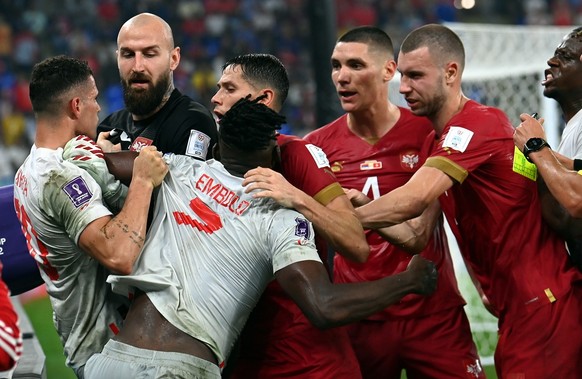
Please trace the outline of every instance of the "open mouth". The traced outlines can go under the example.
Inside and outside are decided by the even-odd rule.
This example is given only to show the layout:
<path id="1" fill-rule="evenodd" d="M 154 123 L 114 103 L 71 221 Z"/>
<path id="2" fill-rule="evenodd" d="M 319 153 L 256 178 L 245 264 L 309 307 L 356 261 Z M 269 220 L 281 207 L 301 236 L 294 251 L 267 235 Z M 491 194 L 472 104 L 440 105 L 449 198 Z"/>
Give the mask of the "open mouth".
<path id="1" fill-rule="evenodd" d="M 542 81 L 541 84 L 544 85 L 548 84 L 550 82 L 554 79 L 554 75 L 553 74 L 550 70 L 546 70 L 545 73 L 545 77 Z"/>
<path id="2" fill-rule="evenodd" d="M 339 98 L 346 99 L 354 96 L 358 93 L 353 91 L 340 90 L 339 92 L 338 90 L 338 95 L 341 97 Z"/>

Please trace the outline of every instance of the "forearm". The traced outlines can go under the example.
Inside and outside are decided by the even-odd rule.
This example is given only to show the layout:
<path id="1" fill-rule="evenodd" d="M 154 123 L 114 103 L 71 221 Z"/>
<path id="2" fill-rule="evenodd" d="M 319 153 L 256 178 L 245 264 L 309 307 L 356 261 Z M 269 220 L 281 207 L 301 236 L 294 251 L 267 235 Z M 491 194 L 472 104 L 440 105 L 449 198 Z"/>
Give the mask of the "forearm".
<path id="1" fill-rule="evenodd" d="M 321 328 L 340 326 L 362 319 L 380 311 L 398 302 L 405 296 L 414 292 L 415 284 L 408 279 L 408 273 L 404 272 L 386 277 L 376 281 L 345 284 L 330 286 L 331 291 L 327 294 L 322 294 L 319 298 L 319 307 L 318 312 L 322 317 L 319 319 L 315 318 L 316 321 L 310 319 L 315 325 Z M 315 321 L 322 323 L 318 326 Z"/>
<path id="2" fill-rule="evenodd" d="M 276 274 L 278 281 L 299 306 L 308 319 L 318 328 L 325 328 L 343 325 L 369 316 L 397 302 L 406 295 L 413 292 L 417 286 L 413 281 L 409 273 L 404 272 L 372 282 L 367 282 L 344 284 L 331 284 L 324 274 L 318 275 L 318 280 L 314 280 L 313 267 L 308 270 L 295 271 L 291 274 L 282 270 Z"/>
<path id="3" fill-rule="evenodd" d="M 123 183 L 129 186 L 132 177 L 134 160 L 138 156 L 138 152 L 128 151 L 121 151 L 123 152 L 105 153 L 104 158 L 108 169 L 110 173 Z"/>
<path id="4" fill-rule="evenodd" d="M 403 222 L 421 215 L 428 204 L 403 187 L 400 187 L 363 206 L 356 208 L 356 215 L 364 228 L 375 229 L 389 227 Z"/>
<path id="5" fill-rule="evenodd" d="M 129 188 L 128 195 L 121 211 L 115 216 L 104 221 L 98 220 L 96 225 L 98 229 L 93 232 L 87 227 L 80 238 L 80 246 L 87 251 L 106 267 L 113 272 L 121 274 L 129 274 L 135 261 L 139 255 L 144 244 L 147 226 L 148 213 L 153 187 L 150 181 L 134 178 Z"/>
<path id="6" fill-rule="evenodd" d="M 442 215 L 439 203 L 435 200 L 420 216 L 400 224 L 389 227 L 377 229 L 376 232 L 380 235 L 387 241 L 396 246 L 412 254 L 420 253 L 426 246 L 433 234 L 434 230 Z"/>
<path id="7" fill-rule="evenodd" d="M 565 209 L 572 217 L 582 217 L 582 176 L 575 171 L 569 170 L 562 165 L 550 149 L 546 148 L 530 154 L 530 158 L 536 164 L 538 172 L 544 180 L 551 194 Z"/>
<path id="8" fill-rule="evenodd" d="M 317 233 L 323 237 L 338 253 L 347 258 L 357 262 L 365 262 L 369 254 L 369 247 L 365 238 L 363 228 L 356 216 L 347 198 L 343 199 L 334 198 L 335 205 L 325 206 L 303 192 L 302 195 L 295 198 L 296 202 L 293 207 L 305 216 L 313 225 Z"/>

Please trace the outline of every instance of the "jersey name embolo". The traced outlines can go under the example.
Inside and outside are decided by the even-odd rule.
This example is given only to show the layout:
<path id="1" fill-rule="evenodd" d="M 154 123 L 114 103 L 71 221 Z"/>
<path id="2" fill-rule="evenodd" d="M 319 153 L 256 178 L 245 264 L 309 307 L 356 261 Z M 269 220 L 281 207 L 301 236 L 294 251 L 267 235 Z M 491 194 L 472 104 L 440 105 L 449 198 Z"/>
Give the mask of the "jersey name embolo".
<path id="1" fill-rule="evenodd" d="M 225 208 L 229 211 L 237 215 L 241 215 L 251 204 L 249 201 L 243 200 L 233 191 L 221 183 L 216 181 L 213 177 L 203 172 L 195 181 L 195 188 L 206 194 L 211 198 L 219 205 Z"/>

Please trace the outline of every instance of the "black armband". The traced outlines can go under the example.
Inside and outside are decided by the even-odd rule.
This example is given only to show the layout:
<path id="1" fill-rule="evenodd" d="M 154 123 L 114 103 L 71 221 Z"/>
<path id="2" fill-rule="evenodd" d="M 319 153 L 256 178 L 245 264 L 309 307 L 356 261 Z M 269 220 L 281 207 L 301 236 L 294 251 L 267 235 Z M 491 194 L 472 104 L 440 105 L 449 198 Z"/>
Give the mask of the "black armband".
<path id="1" fill-rule="evenodd" d="M 578 171 L 582 170 L 582 159 L 574 159 L 573 162 L 573 169 L 574 171 Z"/>

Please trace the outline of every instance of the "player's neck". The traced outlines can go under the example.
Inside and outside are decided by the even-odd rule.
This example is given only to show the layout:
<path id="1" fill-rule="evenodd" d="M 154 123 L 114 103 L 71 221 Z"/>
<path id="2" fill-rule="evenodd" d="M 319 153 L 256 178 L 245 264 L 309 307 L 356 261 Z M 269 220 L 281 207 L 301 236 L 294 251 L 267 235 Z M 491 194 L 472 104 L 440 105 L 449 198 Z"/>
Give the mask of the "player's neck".
<path id="1" fill-rule="evenodd" d="M 568 123 L 582 108 L 582 99 L 576 99 L 576 101 L 563 101 L 559 102 L 562 112 L 563 113 L 565 122 Z"/>
<path id="2" fill-rule="evenodd" d="M 60 147 L 64 147 L 69 140 L 75 136 L 74 130 L 69 128 L 61 127 L 55 127 L 55 125 L 47 125 L 47 121 L 37 121 L 37 128 L 34 143 L 36 147 L 56 150 Z"/>
<path id="3" fill-rule="evenodd" d="M 462 92 L 459 92 L 458 95 L 453 98 L 449 101 L 442 107 L 440 112 L 429 118 L 432 122 L 436 133 L 440 136 L 443 131 L 445 127 L 454 116 L 461 112 L 465 105 L 469 100 Z"/>
<path id="4" fill-rule="evenodd" d="M 387 101 L 386 103 L 380 104 L 376 107 L 371 107 L 365 110 L 348 113 L 347 121 L 348 127 L 353 133 L 371 144 L 375 144 L 379 140 L 387 133 L 388 133 L 400 118 L 400 109 L 395 105 Z"/>

